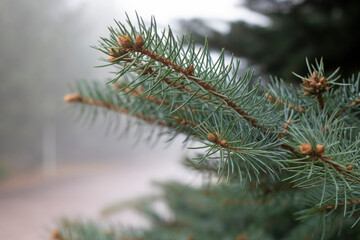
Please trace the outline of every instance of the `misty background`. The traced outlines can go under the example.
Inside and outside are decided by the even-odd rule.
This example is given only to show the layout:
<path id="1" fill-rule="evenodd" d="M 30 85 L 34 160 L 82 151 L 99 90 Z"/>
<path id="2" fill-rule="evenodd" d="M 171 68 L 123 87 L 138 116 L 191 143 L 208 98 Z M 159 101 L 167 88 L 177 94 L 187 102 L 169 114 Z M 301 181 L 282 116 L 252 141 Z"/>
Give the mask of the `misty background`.
<path id="1" fill-rule="evenodd" d="M 135 137 L 126 136 L 127 139 L 118 140 L 119 133 L 105 135 L 105 128 L 100 121 L 92 125 L 75 122 L 75 118 L 79 109 L 66 105 L 62 100 L 64 95 L 70 91 L 69 85 L 80 79 L 105 80 L 111 76 L 107 73 L 109 69 L 93 68 L 102 63 L 98 60 L 101 54 L 89 46 L 96 45 L 99 36 L 107 36 L 107 26 L 114 24 L 113 19 L 124 19 L 124 10 L 119 1 L 51 1 L 45 0 L 31 1 L 21 0 L 17 1 L 5 0 L 0 2 L 0 77 L 1 81 L 0 94 L 0 116 L 1 120 L 0 131 L 0 178 L 27 171 L 40 170 L 47 172 L 55 171 L 56 165 L 66 163 L 100 161 L 120 161 L 134 154 L 139 155 L 143 152 L 150 151 L 149 145 L 145 144 L 135 147 Z"/>

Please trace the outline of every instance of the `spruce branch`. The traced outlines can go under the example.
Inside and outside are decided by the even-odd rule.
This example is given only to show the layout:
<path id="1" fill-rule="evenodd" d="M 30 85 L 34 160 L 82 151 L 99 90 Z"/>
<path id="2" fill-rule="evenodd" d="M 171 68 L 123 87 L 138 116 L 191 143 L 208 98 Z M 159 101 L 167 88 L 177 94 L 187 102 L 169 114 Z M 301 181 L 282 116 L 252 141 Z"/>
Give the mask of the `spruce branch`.
<path id="1" fill-rule="evenodd" d="M 309 72 L 305 77 L 295 74 L 302 79 L 301 90 L 287 85 L 280 79 L 273 77 L 268 89 L 258 84 L 252 85 L 254 78 L 251 70 L 240 73 L 239 61 L 232 57 L 230 64 L 226 64 L 224 51 L 215 62 L 211 57 L 207 42 L 198 50 L 190 38 L 176 38 L 170 28 L 159 33 L 154 18 L 148 27 L 139 17 L 136 27 L 128 18 L 127 25 L 117 22 L 118 29 L 110 28 L 110 37 L 101 39 L 99 50 L 108 56 L 105 67 L 112 67 L 116 69 L 115 76 L 110 82 L 113 87 L 104 87 L 99 83 L 91 86 L 79 84 L 76 94 L 64 96 L 66 102 L 92 106 L 131 116 L 148 123 L 164 127 L 171 140 L 180 134 L 186 134 L 185 143 L 191 139 L 200 142 L 202 146 L 192 148 L 204 151 L 187 166 L 205 172 L 217 172 L 220 181 L 224 175 L 229 183 L 239 182 L 252 196 L 254 206 L 259 207 L 255 197 L 268 198 L 270 205 L 285 194 L 287 201 L 281 200 L 284 205 L 292 203 L 301 217 L 308 216 L 314 213 L 320 222 L 324 223 L 329 215 L 337 216 L 337 206 L 357 206 L 359 197 L 360 175 L 359 171 L 360 137 L 359 120 L 357 116 L 360 104 L 360 77 L 352 77 L 349 84 L 335 82 L 339 79 L 336 71 L 331 74 L 325 74 L 323 61 L 315 61 L 315 66 L 306 61 Z M 296 200 L 301 200 L 309 198 L 306 202 L 296 205 Z M 355 222 L 349 211 L 345 211 L 350 220 Z M 354 216 L 358 216 L 358 212 L 353 210 Z M 235 202 L 242 202 L 238 198 Z M 250 197 L 245 194 L 241 197 Z"/>
<path id="2" fill-rule="evenodd" d="M 291 120 L 289 119 L 288 119 L 285 124 L 278 137 L 278 138 L 282 138 L 283 137 L 287 134 L 287 130 L 290 124 L 291 124 Z"/>
<path id="3" fill-rule="evenodd" d="M 351 170 L 353 169 L 353 165 L 349 165 L 345 167 L 340 165 L 335 161 L 329 157 L 324 155 L 325 146 L 323 145 L 318 144 L 315 149 L 313 149 L 310 143 L 302 143 L 299 147 L 301 153 L 308 156 L 310 159 L 315 158 L 325 163 L 330 166 L 335 170 L 340 173 L 360 183 L 360 176 L 352 174 Z"/>
<path id="4" fill-rule="evenodd" d="M 291 104 L 289 104 L 280 100 L 280 99 L 275 98 L 271 95 L 267 93 L 265 93 L 265 96 L 271 101 L 276 103 L 280 105 L 285 105 L 285 106 L 295 110 L 297 110 L 301 112 L 305 112 L 305 109 L 301 107 L 294 106 Z"/>
<path id="5" fill-rule="evenodd" d="M 321 210 L 328 210 L 333 209 L 339 206 L 351 205 L 360 203 L 360 200 L 358 199 L 349 201 L 346 202 L 342 202 L 336 205 L 328 205 L 322 208 Z"/>
<path id="6" fill-rule="evenodd" d="M 312 76 L 307 78 L 302 78 L 303 88 L 304 94 L 307 96 L 315 95 L 321 110 L 324 109 L 324 102 L 323 95 L 322 97 L 323 92 L 330 90 L 329 89 L 327 85 L 328 80 L 324 77 L 319 78 L 316 72 L 314 71 L 313 70 Z"/>
<path id="7" fill-rule="evenodd" d="M 355 105 L 360 104 L 360 98 L 356 99 L 356 100 L 351 102 L 348 106 L 338 111 L 338 112 L 335 117 L 336 118 L 340 117 L 344 112 L 348 110 L 352 107 L 357 106 Z"/>
<path id="8" fill-rule="evenodd" d="M 69 95 L 65 95 L 64 100 L 65 102 L 72 103 L 81 103 L 95 106 L 103 108 L 120 113 L 126 114 L 130 114 L 131 111 L 129 109 L 123 108 L 120 107 L 106 102 L 97 100 L 91 98 L 87 98 L 83 97 L 78 94 L 67 94 Z M 167 123 L 159 121 L 156 119 L 151 117 L 136 113 L 132 113 L 131 116 L 142 120 L 149 123 L 155 123 L 160 126 L 164 126 L 169 127 Z"/>
<path id="9" fill-rule="evenodd" d="M 184 50 L 185 41 L 183 37 L 178 44 L 170 29 L 167 36 L 164 31 L 161 36 L 157 35 L 155 22 L 154 20 L 148 29 L 139 19 L 139 29 L 136 30 L 134 26 L 128 20 L 131 32 L 127 31 L 124 25 L 117 22 L 119 30 L 110 28 L 111 34 L 111 40 L 103 39 L 102 48 L 100 50 L 114 58 L 119 61 L 111 61 L 112 64 L 123 65 L 125 71 L 121 71 L 113 81 L 114 83 L 126 72 L 135 71 L 135 65 L 144 65 L 136 67 L 145 69 L 136 79 L 141 79 L 145 71 L 151 71 L 160 75 L 154 74 L 155 79 L 165 81 L 172 87 L 165 89 L 170 91 L 173 86 L 182 90 L 188 91 L 191 95 L 193 99 L 202 99 L 217 105 L 225 105 L 236 111 L 249 122 L 253 124 L 257 124 L 256 116 L 249 116 L 254 114 L 255 108 L 258 113 L 265 114 L 261 109 L 265 104 L 257 104 L 262 102 L 262 98 L 248 98 L 244 88 L 251 79 L 251 74 L 244 74 L 243 84 L 237 85 L 234 84 L 238 77 L 237 72 L 239 68 L 238 63 L 224 64 L 224 56 L 223 52 L 216 62 L 211 61 L 206 43 L 203 49 L 196 52 L 194 43 L 189 39 Z M 251 109 L 251 112 L 243 108 L 239 108 L 239 103 L 246 104 L 245 108 Z M 142 39 L 141 43 L 136 43 L 136 39 Z M 132 63 L 128 61 L 129 57 L 133 59 Z M 113 56 L 114 52 L 119 55 Z M 255 86 L 253 93 L 257 90 Z M 115 52 L 113 49 L 119 49 Z M 166 72 L 166 76 L 162 75 Z M 233 72 L 232 76 L 229 74 Z M 242 93 L 244 96 L 240 97 Z"/>
<path id="10" fill-rule="evenodd" d="M 144 55 L 149 57 L 149 58 L 162 64 L 167 67 L 171 67 L 175 72 L 180 73 L 186 78 L 194 82 L 199 86 L 210 94 L 220 99 L 233 109 L 246 120 L 250 122 L 254 127 L 259 127 L 258 122 L 254 119 L 238 105 L 226 96 L 224 95 L 217 89 L 212 85 L 204 81 L 200 78 L 194 75 L 194 65 L 191 65 L 186 69 L 169 59 L 166 58 L 148 49 L 143 46 L 144 44 L 142 35 L 137 35 L 136 40 L 132 41 L 127 35 L 123 36 L 118 36 L 120 46 L 124 48 L 126 52 L 137 52 Z M 136 41 L 141 39 L 140 44 Z M 170 81 L 170 85 L 172 84 Z"/>

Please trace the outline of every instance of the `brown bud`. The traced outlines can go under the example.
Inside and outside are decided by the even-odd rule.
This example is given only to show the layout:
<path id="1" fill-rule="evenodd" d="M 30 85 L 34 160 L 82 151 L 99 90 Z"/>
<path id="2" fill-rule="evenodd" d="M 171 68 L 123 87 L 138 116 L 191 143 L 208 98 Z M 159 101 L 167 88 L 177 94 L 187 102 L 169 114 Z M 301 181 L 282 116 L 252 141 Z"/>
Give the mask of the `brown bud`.
<path id="1" fill-rule="evenodd" d="M 131 88 L 128 87 L 124 89 L 124 92 L 129 93 L 127 92 L 131 92 Z"/>
<path id="2" fill-rule="evenodd" d="M 327 82 L 326 78 L 325 77 L 322 77 L 322 79 L 321 77 L 319 81 L 321 81 L 319 82 L 323 84 Z"/>
<path id="3" fill-rule="evenodd" d="M 265 94 L 268 98 L 270 101 L 274 101 L 274 98 L 269 94 L 265 93 Z"/>
<path id="4" fill-rule="evenodd" d="M 317 86 L 317 83 L 312 81 L 310 84 L 310 88 L 311 87 L 313 88 Z"/>
<path id="5" fill-rule="evenodd" d="M 76 94 L 68 94 L 64 96 L 64 101 L 67 102 L 80 102 L 81 100 L 81 96 L 79 94 L 75 93 Z"/>
<path id="6" fill-rule="evenodd" d="M 176 116 L 172 119 L 176 122 L 181 122 L 182 120 L 180 117 Z"/>
<path id="7" fill-rule="evenodd" d="M 220 138 L 220 136 L 218 132 L 215 132 L 217 139 L 218 141 Z"/>
<path id="8" fill-rule="evenodd" d="M 346 167 L 347 170 L 351 170 L 355 167 L 352 165 L 350 165 Z"/>
<path id="9" fill-rule="evenodd" d="M 313 71 L 312 77 L 315 78 L 317 78 L 317 75 L 315 71 Z"/>
<path id="10" fill-rule="evenodd" d="M 306 79 L 302 79 L 302 83 L 306 85 L 309 85 L 309 81 Z"/>
<path id="11" fill-rule="evenodd" d="M 220 143 L 220 145 L 225 146 L 227 145 L 227 141 L 225 140 L 221 140 Z"/>
<path id="12" fill-rule="evenodd" d="M 303 143 L 303 144 L 299 146 L 300 151 L 304 154 L 307 155 L 311 155 L 312 153 L 312 148 L 310 143 Z"/>
<path id="13" fill-rule="evenodd" d="M 316 148 L 317 153 L 322 154 L 324 152 L 325 146 L 323 145 L 317 145 Z"/>
<path id="14" fill-rule="evenodd" d="M 117 90 L 121 89 L 121 85 L 119 84 L 114 84 L 114 89 Z"/>
<path id="15" fill-rule="evenodd" d="M 216 138 L 214 134 L 210 133 L 208 135 L 208 139 L 213 142 L 217 141 L 216 140 Z"/>
<path id="16" fill-rule="evenodd" d="M 51 234 L 51 239 L 54 240 L 59 240 L 63 239 L 60 233 L 56 230 L 54 230 Z"/>
<path id="17" fill-rule="evenodd" d="M 192 63 L 187 70 L 187 74 L 192 74 L 194 71 L 194 67 Z"/>
<path id="18" fill-rule="evenodd" d="M 291 124 L 291 120 L 289 118 L 286 123 L 289 124 Z"/>
<path id="19" fill-rule="evenodd" d="M 121 35 L 123 36 L 118 36 L 119 44 L 124 48 L 132 48 L 133 46 L 132 47 L 132 42 L 130 36 L 128 35 Z"/>
<path id="20" fill-rule="evenodd" d="M 143 47 L 144 41 L 142 35 L 138 35 L 135 40 L 135 47 L 139 49 L 141 49 Z"/>

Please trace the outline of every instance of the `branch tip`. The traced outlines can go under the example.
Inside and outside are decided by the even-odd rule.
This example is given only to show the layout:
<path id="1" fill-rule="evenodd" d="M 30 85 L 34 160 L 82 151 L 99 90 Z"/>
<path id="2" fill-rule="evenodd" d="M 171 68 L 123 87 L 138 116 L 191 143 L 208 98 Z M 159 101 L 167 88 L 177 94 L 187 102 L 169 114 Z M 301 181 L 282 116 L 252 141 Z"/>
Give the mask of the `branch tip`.
<path id="1" fill-rule="evenodd" d="M 317 145 L 316 148 L 317 153 L 319 154 L 323 154 L 325 149 L 325 146 L 323 145 Z"/>
<path id="2" fill-rule="evenodd" d="M 144 43 L 144 41 L 142 35 L 137 35 L 137 36 L 134 43 L 135 47 L 135 48 L 140 49 L 143 47 Z"/>
<path id="3" fill-rule="evenodd" d="M 310 143 L 302 143 L 302 144 L 298 146 L 301 152 L 302 153 L 306 155 L 312 155 L 313 151 L 312 152 L 312 147 Z"/>
<path id="4" fill-rule="evenodd" d="M 215 142 L 217 140 L 214 134 L 213 133 L 209 133 L 208 135 L 208 139 L 213 142 Z"/>
<path id="5" fill-rule="evenodd" d="M 130 36 L 128 35 L 121 35 L 123 36 L 118 36 L 118 40 L 120 45 L 121 46 L 126 49 L 127 48 L 132 48 L 133 46 L 132 40 Z"/>
<path id="6" fill-rule="evenodd" d="M 80 102 L 82 98 L 81 98 L 80 94 L 74 93 L 73 94 L 69 94 L 65 95 L 63 99 L 64 99 L 65 102 Z"/>
<path id="7" fill-rule="evenodd" d="M 51 234 L 51 240 L 66 240 L 61 234 L 58 230 L 54 230 Z"/>
<path id="8" fill-rule="evenodd" d="M 305 109 L 300 107 L 295 106 L 291 104 L 289 104 L 280 100 L 281 99 L 278 99 L 267 93 L 265 93 L 265 96 L 271 101 L 276 103 L 280 105 L 284 105 L 295 110 L 302 111 L 300 112 L 305 112 Z"/>
<path id="9" fill-rule="evenodd" d="M 352 165 L 350 165 L 346 167 L 347 170 L 351 170 L 355 167 Z"/>
<path id="10" fill-rule="evenodd" d="M 314 70 L 311 77 L 302 79 L 303 86 L 302 87 L 304 94 L 304 95 L 308 96 L 315 95 L 318 101 L 320 109 L 324 109 L 324 99 L 323 101 L 322 93 L 329 90 L 329 89 L 327 85 L 328 80 L 324 77 L 319 78 L 316 72 Z"/>

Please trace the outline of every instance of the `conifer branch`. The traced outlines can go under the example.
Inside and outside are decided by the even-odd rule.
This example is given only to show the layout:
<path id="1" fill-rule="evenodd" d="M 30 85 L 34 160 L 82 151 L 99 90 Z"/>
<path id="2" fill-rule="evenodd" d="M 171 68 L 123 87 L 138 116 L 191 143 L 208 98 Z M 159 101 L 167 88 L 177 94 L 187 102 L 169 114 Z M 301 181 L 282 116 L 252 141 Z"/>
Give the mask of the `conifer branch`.
<path id="1" fill-rule="evenodd" d="M 141 85 L 136 89 L 132 89 L 128 87 L 123 86 L 120 84 L 114 84 L 116 90 L 118 90 L 124 88 L 124 92 L 129 93 L 135 97 L 141 95 L 143 96 L 143 98 L 148 100 L 152 102 L 157 104 L 161 104 L 167 106 L 171 104 L 168 101 L 158 98 L 154 96 L 146 96 L 141 94 L 143 94 L 143 90 L 141 89 Z M 185 108 L 181 109 L 184 110 L 185 110 Z"/>
<path id="2" fill-rule="evenodd" d="M 338 172 L 356 181 L 356 182 L 360 183 L 360 177 L 353 174 L 353 173 L 351 170 L 353 169 L 353 165 L 350 165 L 346 167 L 344 167 L 338 164 L 333 160 L 330 158 L 326 156 L 318 157 L 318 159 L 319 159 L 327 164 L 331 166 Z"/>
<path id="3" fill-rule="evenodd" d="M 221 147 L 232 150 L 237 151 L 241 150 L 242 149 L 237 149 L 230 146 L 228 144 L 226 140 L 220 138 L 220 136 L 216 131 L 214 136 L 213 132 L 208 134 L 208 139 L 212 142 Z"/>
<path id="4" fill-rule="evenodd" d="M 278 137 L 279 139 L 283 137 L 288 133 L 286 132 L 288 128 L 291 123 L 291 121 L 292 120 L 288 119 L 285 124 L 283 128 Z"/>
<path id="5" fill-rule="evenodd" d="M 328 205 L 320 209 L 320 211 L 326 210 L 330 210 L 335 208 L 339 206 L 351 205 L 355 204 L 360 203 L 360 199 L 356 199 L 358 200 L 353 200 L 345 202 L 342 202 L 335 205 Z"/>
<path id="6" fill-rule="evenodd" d="M 170 79 L 170 78 L 165 77 L 161 79 L 166 83 L 166 84 L 175 88 L 176 89 L 189 93 L 191 95 L 195 94 L 194 95 L 198 98 L 209 101 L 210 99 L 209 97 L 196 93 L 197 92 L 193 90 L 188 87 L 178 83 L 177 82 Z M 142 70 L 136 73 L 140 75 L 142 74 L 147 75 L 156 75 L 159 73 L 155 71 L 150 67 L 147 67 L 147 68 L 138 61 L 137 61 L 135 65 L 141 69 Z M 125 59 L 120 57 L 120 58 L 115 55 L 107 59 L 108 61 L 115 62 L 124 61 L 128 62 L 135 61 L 131 58 L 127 58 Z M 113 50 L 110 50 L 110 54 L 112 54 Z M 132 51 L 127 51 L 130 52 Z"/>
<path id="7" fill-rule="evenodd" d="M 316 150 L 313 149 L 310 143 L 303 143 L 303 144 L 299 146 L 300 152 L 305 155 L 309 156 L 311 158 L 315 158 L 326 164 L 330 166 L 339 173 L 344 175 L 354 180 L 359 183 L 360 183 L 360 177 L 356 175 L 355 176 L 351 170 L 353 169 L 353 165 L 349 165 L 348 167 L 344 167 L 338 164 L 333 160 L 329 157 L 324 155 L 325 146 L 323 145 L 318 145 L 316 146 Z"/>
<path id="8" fill-rule="evenodd" d="M 291 104 L 289 104 L 280 100 L 281 99 L 278 99 L 267 93 L 265 93 L 265 96 L 271 101 L 276 103 L 280 105 L 284 105 L 290 108 L 301 112 L 305 112 L 305 109 L 300 107 L 295 106 Z"/>
<path id="9" fill-rule="evenodd" d="M 319 104 L 320 109 L 323 109 L 324 107 L 324 102 L 323 97 L 321 93 L 320 93 L 316 95 L 316 98 Z"/>
<path id="10" fill-rule="evenodd" d="M 129 93 L 133 96 L 135 97 L 138 96 L 142 96 L 144 99 L 149 100 L 149 101 L 159 105 L 169 106 L 170 104 L 170 102 L 166 101 L 166 100 L 149 95 L 147 96 L 142 94 L 144 93 L 141 87 L 141 85 L 139 85 L 137 89 L 132 89 L 123 85 L 117 83 L 115 84 L 114 85 L 115 89 L 118 90 L 123 89 L 124 92 Z M 193 113 L 197 112 L 193 109 L 187 108 L 186 109 L 183 105 L 180 109 L 180 110 L 185 111 L 188 109 L 189 110 Z M 176 104 L 175 108 L 179 108 L 178 104 L 177 106 Z"/>
<path id="11" fill-rule="evenodd" d="M 112 111 L 125 114 L 130 114 L 131 111 L 129 109 L 120 107 L 116 105 L 110 104 L 103 101 L 97 100 L 91 98 L 87 98 L 83 97 L 79 94 L 69 94 L 64 97 L 64 101 L 70 103 L 81 103 L 95 106 L 105 108 Z M 136 113 L 132 113 L 131 116 L 135 117 L 149 123 L 154 123 L 160 126 L 163 126 L 170 127 L 166 122 L 158 121 L 157 119 L 141 114 Z"/>
<path id="12" fill-rule="evenodd" d="M 134 47 L 131 42 L 132 40 L 127 36 L 120 36 L 118 37 L 120 45 L 124 48 L 126 52 L 137 52 L 149 57 L 149 58 L 161 63 L 165 66 L 171 67 L 175 72 L 183 74 L 187 79 L 191 80 L 205 90 L 210 94 L 224 101 L 227 105 L 233 109 L 246 120 L 250 122 L 252 126 L 256 127 L 260 127 L 258 124 L 257 120 L 253 119 L 250 115 L 234 102 L 226 96 L 222 94 L 213 86 L 203 81 L 199 78 L 194 75 L 194 66 L 192 65 L 187 69 L 185 69 L 174 62 L 146 48 L 142 45 L 144 44 L 143 40 L 137 44 L 135 39 Z M 142 39 L 142 35 L 138 35 L 136 39 Z M 168 83 L 170 86 L 173 83 Z"/>
<path id="13" fill-rule="evenodd" d="M 198 127 L 200 126 L 200 128 L 207 132 L 209 132 L 207 136 L 208 140 L 223 148 L 232 150 L 237 151 L 241 150 L 241 149 L 230 147 L 232 146 L 229 146 L 226 140 L 220 138 L 220 136 L 218 132 L 215 132 L 215 135 L 208 129 L 198 124 L 181 118 L 179 117 L 175 117 L 173 121 L 178 122 L 182 125 L 186 125 L 194 127 Z"/>
<path id="14" fill-rule="evenodd" d="M 181 124 L 182 125 L 186 125 L 194 127 L 198 127 L 200 125 L 196 123 L 195 123 L 179 117 L 177 116 L 172 119 L 176 122 Z"/>
<path id="15" fill-rule="evenodd" d="M 315 95 L 319 105 L 319 109 L 320 107 L 321 111 L 324 107 L 324 100 L 322 94 L 324 92 L 329 90 L 328 85 L 327 87 L 328 80 L 324 77 L 319 78 L 316 72 L 317 71 L 313 71 L 311 77 L 302 79 L 303 87 L 304 94 L 307 96 Z"/>
<path id="16" fill-rule="evenodd" d="M 344 112 L 348 110 L 352 107 L 358 104 L 360 104 L 360 98 L 358 98 L 358 99 L 352 102 L 346 107 L 344 109 L 340 110 L 339 111 L 335 116 L 335 118 L 337 118 L 341 116 Z"/>

